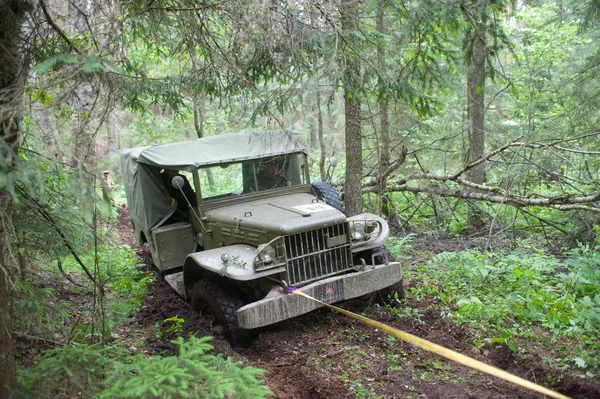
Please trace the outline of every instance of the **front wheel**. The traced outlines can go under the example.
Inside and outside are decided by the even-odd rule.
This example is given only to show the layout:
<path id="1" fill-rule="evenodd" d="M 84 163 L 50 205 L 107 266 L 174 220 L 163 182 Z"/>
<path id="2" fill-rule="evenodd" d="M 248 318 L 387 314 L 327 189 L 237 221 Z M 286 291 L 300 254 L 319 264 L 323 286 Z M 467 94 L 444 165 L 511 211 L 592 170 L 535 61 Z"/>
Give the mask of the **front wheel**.
<path id="1" fill-rule="evenodd" d="M 403 280 L 402 280 L 390 286 L 385 288 L 378 291 L 379 298 L 384 304 L 387 303 L 392 302 L 396 299 L 400 300 L 404 299 L 405 295 L 403 284 Z"/>
<path id="2" fill-rule="evenodd" d="M 354 264 L 359 265 L 364 259 L 366 268 L 372 265 L 383 265 L 391 262 L 395 262 L 395 258 L 385 246 L 378 247 L 362 251 L 354 255 Z M 396 299 L 400 300 L 404 298 L 405 294 L 402 279 L 400 281 L 390 286 L 377 291 L 372 298 L 376 303 L 385 304 L 392 302 Z"/>
<path id="3" fill-rule="evenodd" d="M 251 342 L 255 335 L 253 331 L 240 328 L 238 324 L 237 310 L 244 306 L 244 302 L 238 293 L 237 288 L 222 278 L 214 277 L 208 277 L 201 280 L 194 285 L 191 295 L 191 300 L 192 306 L 203 314 L 208 313 L 214 317 L 214 325 L 222 327 L 225 338 L 234 346 L 248 346 Z"/>

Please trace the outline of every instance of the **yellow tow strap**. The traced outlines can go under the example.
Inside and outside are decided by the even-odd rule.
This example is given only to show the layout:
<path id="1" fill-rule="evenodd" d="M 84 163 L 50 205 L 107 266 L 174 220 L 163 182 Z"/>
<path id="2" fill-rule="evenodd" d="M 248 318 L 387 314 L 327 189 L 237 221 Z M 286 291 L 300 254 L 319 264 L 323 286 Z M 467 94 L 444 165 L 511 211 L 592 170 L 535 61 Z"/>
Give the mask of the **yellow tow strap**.
<path id="1" fill-rule="evenodd" d="M 489 365 L 439 345 L 418 337 L 365 317 L 332 305 L 328 304 L 316 299 L 297 289 L 292 293 L 308 298 L 368 325 L 380 330 L 404 341 L 469 367 L 497 377 L 521 386 L 555 398 L 564 399 L 570 399 L 568 397 L 536 384 L 500 369 Z"/>

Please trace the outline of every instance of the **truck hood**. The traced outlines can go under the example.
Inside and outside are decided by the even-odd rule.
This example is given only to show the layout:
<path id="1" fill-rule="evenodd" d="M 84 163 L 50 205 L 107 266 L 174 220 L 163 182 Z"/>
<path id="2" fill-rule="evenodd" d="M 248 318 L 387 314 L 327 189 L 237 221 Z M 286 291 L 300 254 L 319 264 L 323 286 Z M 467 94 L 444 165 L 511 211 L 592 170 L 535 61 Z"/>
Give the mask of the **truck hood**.
<path id="1" fill-rule="evenodd" d="M 280 195 L 256 200 L 210 210 L 205 213 L 208 223 L 219 225 L 235 226 L 239 229 L 249 229 L 277 235 L 287 235 L 299 232 L 338 224 L 346 221 L 345 215 L 329 205 L 317 200 L 315 196 L 305 193 L 288 194 Z"/>

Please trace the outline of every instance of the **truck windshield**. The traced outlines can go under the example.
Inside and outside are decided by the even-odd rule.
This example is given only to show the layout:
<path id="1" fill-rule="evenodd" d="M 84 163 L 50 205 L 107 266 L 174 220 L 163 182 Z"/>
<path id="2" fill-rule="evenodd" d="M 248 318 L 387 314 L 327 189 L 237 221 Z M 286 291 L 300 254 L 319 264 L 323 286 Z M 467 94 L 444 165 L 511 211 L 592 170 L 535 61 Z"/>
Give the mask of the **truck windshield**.
<path id="1" fill-rule="evenodd" d="M 288 154 L 235 163 L 224 164 L 199 170 L 199 174 L 203 201 L 209 201 L 235 195 L 248 194 L 292 186 L 307 183 L 307 175 L 306 158 L 304 154 Z"/>

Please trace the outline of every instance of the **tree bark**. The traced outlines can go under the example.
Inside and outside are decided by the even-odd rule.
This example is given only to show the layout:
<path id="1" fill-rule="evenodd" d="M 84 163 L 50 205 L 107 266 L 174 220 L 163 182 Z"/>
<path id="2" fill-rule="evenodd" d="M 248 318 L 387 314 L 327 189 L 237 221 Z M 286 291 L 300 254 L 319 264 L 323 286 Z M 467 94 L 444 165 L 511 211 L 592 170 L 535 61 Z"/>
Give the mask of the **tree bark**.
<path id="1" fill-rule="evenodd" d="M 117 154 L 118 150 L 117 127 L 117 111 L 114 109 L 109 112 L 107 120 L 107 144 L 109 156 L 109 159 L 112 159 Z"/>
<path id="2" fill-rule="evenodd" d="M 22 18 L 28 10 L 29 4 L 25 1 L 11 0 L 0 3 L 0 66 L 0 155 L 2 159 L 0 166 L 3 174 L 13 168 L 19 149 L 24 77 L 22 67 L 22 61 L 19 49 L 19 36 Z M 10 273 L 17 268 L 15 259 L 11 252 L 12 196 L 7 190 L 0 188 L 0 398 L 9 397 L 10 392 L 16 385 L 14 346 L 10 316 L 8 286 L 10 279 Z"/>
<path id="3" fill-rule="evenodd" d="M 389 208 L 386 202 L 383 201 L 384 190 L 387 184 L 386 173 L 390 166 L 390 147 L 389 128 L 388 101 L 387 90 L 385 87 L 383 75 L 385 74 L 385 47 L 379 42 L 377 46 L 378 55 L 379 71 L 378 84 L 380 92 L 379 102 L 380 118 L 380 145 L 379 182 L 378 182 L 380 190 L 379 194 L 380 213 L 386 216 L 389 215 Z M 386 5 L 384 0 L 378 2 L 376 19 L 377 31 L 383 36 L 386 32 L 384 22 L 384 16 Z"/>
<path id="4" fill-rule="evenodd" d="M 59 154 L 57 140 L 57 135 L 47 109 L 40 102 L 35 102 L 32 106 L 33 114 L 43 142 L 51 159 L 55 161 L 59 161 Z"/>
<path id="5" fill-rule="evenodd" d="M 346 183 L 344 189 L 344 199 L 347 216 L 351 216 L 362 213 L 363 209 L 361 186 L 363 170 L 362 155 L 361 114 L 360 85 L 360 64 L 356 50 L 356 40 L 352 32 L 357 30 L 358 24 L 358 0 L 343 0 L 340 5 L 341 23 L 344 34 L 343 60 L 345 64 L 343 75 L 344 89 L 345 123 L 346 169 Z"/>
<path id="6" fill-rule="evenodd" d="M 323 116 L 321 106 L 321 102 L 320 91 L 317 91 L 316 96 L 317 115 L 318 127 L 317 133 L 320 150 L 320 156 L 319 165 L 321 180 L 324 181 L 326 180 L 326 170 L 325 166 L 327 153 L 327 150 L 324 138 L 323 123 Z"/>
<path id="7" fill-rule="evenodd" d="M 193 112 L 194 126 L 197 137 L 200 139 L 204 137 L 203 123 L 202 102 L 200 98 L 196 94 L 193 99 Z M 214 187 L 215 183 L 211 168 L 205 169 L 209 187 Z"/>
<path id="8" fill-rule="evenodd" d="M 95 137 L 97 133 L 91 122 L 95 104 L 98 99 L 98 93 L 94 93 L 94 89 L 90 83 L 85 81 L 78 84 L 73 93 L 71 99 L 71 107 L 73 108 L 74 114 L 72 125 L 72 165 L 90 173 L 88 175 L 91 180 L 97 166 Z M 89 31 L 86 19 L 88 18 L 89 4 L 86 0 L 70 0 L 69 5 L 68 29 L 71 37 L 82 36 L 85 34 L 93 34 Z"/>
<path id="9" fill-rule="evenodd" d="M 193 115 L 195 131 L 198 138 L 203 138 L 204 134 L 203 127 L 203 122 L 202 105 L 197 95 L 195 95 L 193 99 Z"/>
<path id="10" fill-rule="evenodd" d="M 485 121 L 485 105 L 484 101 L 486 52 L 485 48 L 486 34 L 486 26 L 481 15 L 477 15 L 474 28 L 473 47 L 470 62 L 470 68 L 467 79 L 468 101 L 468 118 L 470 122 L 469 131 L 469 143 L 466 164 L 470 164 L 483 156 L 485 139 L 484 129 Z M 469 170 L 467 175 L 469 180 L 476 184 L 483 184 L 485 180 L 485 164 L 482 163 Z M 480 230 L 483 226 L 480 212 L 471 208 L 469 217 L 471 226 L 476 230 Z"/>

